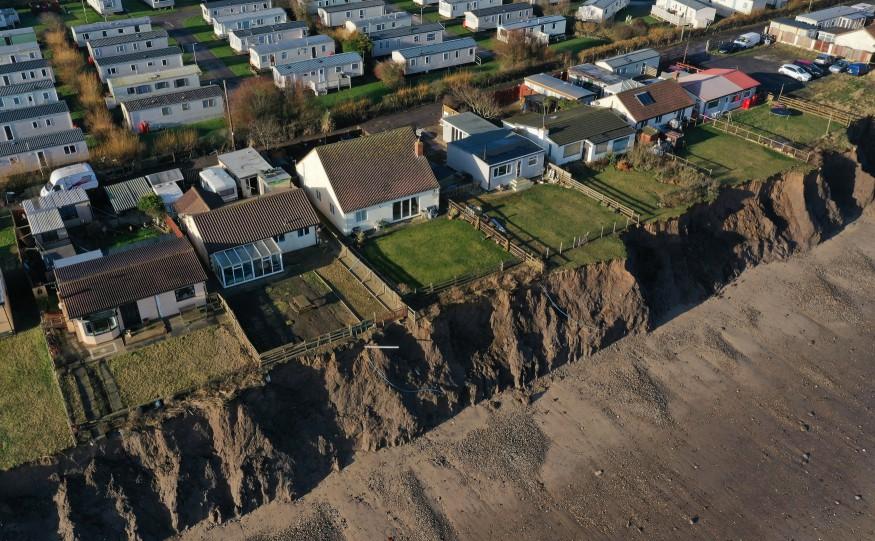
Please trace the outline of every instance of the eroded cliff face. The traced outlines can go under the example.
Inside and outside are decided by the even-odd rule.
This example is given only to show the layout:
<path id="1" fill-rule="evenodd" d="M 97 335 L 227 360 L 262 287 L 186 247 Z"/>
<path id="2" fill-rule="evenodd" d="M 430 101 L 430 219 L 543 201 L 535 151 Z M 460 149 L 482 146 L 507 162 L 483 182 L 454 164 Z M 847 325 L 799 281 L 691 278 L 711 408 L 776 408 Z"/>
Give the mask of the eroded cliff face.
<path id="1" fill-rule="evenodd" d="M 372 342 L 398 349 L 366 349 L 360 344 L 301 363 L 276 368 L 265 385 L 245 390 L 230 399 L 205 397 L 181 406 L 171 418 L 70 451 L 44 464 L 31 464 L 0 474 L 0 537 L 12 539 L 161 539 L 205 521 L 222 522 L 271 501 L 292 499 L 307 492 L 329 473 L 349 462 L 357 453 L 407 442 L 470 404 L 512 387 L 524 396 L 527 383 L 564 363 L 584 359 L 592 352 L 630 333 L 640 332 L 714 293 L 748 266 L 807 250 L 857 216 L 875 195 L 875 181 L 846 156 L 826 156 L 822 172 L 795 173 L 725 191 L 714 203 L 697 207 L 680 219 L 645 227 L 627 234 L 629 259 L 537 276 L 526 269 L 447 294 L 414 324 L 389 326 L 373 336 Z"/>

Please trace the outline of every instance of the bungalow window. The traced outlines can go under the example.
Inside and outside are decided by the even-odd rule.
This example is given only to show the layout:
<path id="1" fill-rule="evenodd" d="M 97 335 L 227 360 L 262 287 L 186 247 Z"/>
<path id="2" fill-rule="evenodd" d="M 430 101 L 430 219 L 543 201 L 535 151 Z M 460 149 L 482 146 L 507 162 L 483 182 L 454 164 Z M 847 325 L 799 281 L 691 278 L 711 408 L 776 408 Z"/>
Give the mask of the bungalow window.
<path id="1" fill-rule="evenodd" d="M 393 202 L 393 220 L 396 221 L 414 216 L 419 213 L 418 198 L 414 197 L 412 198 L 406 199 L 399 201 Z"/>
<path id="2" fill-rule="evenodd" d="M 196 296 L 196 291 L 194 286 L 187 286 L 174 291 L 176 301 L 179 302 L 193 298 Z"/>
<path id="3" fill-rule="evenodd" d="M 710 101 L 706 103 L 706 109 L 711 109 L 717 107 L 719 103 L 719 99 L 715 99 Z"/>
<path id="4" fill-rule="evenodd" d="M 215 106 L 215 100 L 211 98 L 209 99 L 203 100 L 202 105 L 203 108 L 211 108 Z"/>
<path id="5" fill-rule="evenodd" d="M 305 236 L 309 234 L 310 230 L 310 228 L 309 227 L 305 227 L 297 230 L 297 236 L 300 238 Z"/>
<path id="6" fill-rule="evenodd" d="M 527 161 L 527 165 L 530 166 L 534 166 L 538 163 L 538 158 L 535 154 L 535 156 L 530 156 Z"/>
<path id="7" fill-rule="evenodd" d="M 367 210 L 363 209 L 364 210 L 360 210 L 356 211 L 355 218 L 356 222 L 363 222 L 367 220 Z"/>
<path id="8" fill-rule="evenodd" d="M 137 94 L 146 94 L 151 92 L 151 89 L 149 85 L 140 85 L 135 88 L 136 95 Z"/>
<path id="9" fill-rule="evenodd" d="M 77 152 L 77 148 L 75 144 L 71 144 L 69 145 L 65 145 L 63 148 L 65 155 L 71 155 L 76 153 Z"/>
<path id="10" fill-rule="evenodd" d="M 115 67 L 109 67 L 108 69 L 107 67 L 107 72 L 109 75 L 113 75 L 117 73 L 117 71 Z"/>
<path id="11" fill-rule="evenodd" d="M 169 82 L 165 81 L 160 81 L 155 84 L 155 88 L 160 90 L 161 89 L 165 89 L 169 88 Z"/>
<path id="12" fill-rule="evenodd" d="M 182 110 L 185 111 L 191 110 L 190 109 L 190 103 L 185 102 L 181 104 L 182 106 Z"/>
<path id="13" fill-rule="evenodd" d="M 624 152 L 628 148 L 629 142 L 629 138 L 623 138 L 621 139 L 617 139 L 613 141 L 611 145 L 611 149 L 613 153 L 619 153 Z"/>
<path id="14" fill-rule="evenodd" d="M 116 47 L 116 51 L 120 53 L 123 52 L 124 52 L 124 46 L 122 45 L 120 45 Z"/>
<path id="15" fill-rule="evenodd" d="M 435 33 L 430 33 L 426 35 L 426 40 L 429 41 L 434 41 L 435 39 Z"/>
<path id="16" fill-rule="evenodd" d="M 732 96 L 732 100 L 730 100 L 734 103 L 740 101 L 741 97 L 741 95 L 739 94 L 734 94 L 736 95 Z"/>
<path id="17" fill-rule="evenodd" d="M 172 113 L 172 109 L 169 107 L 162 107 L 161 112 L 163 117 L 164 116 L 170 116 Z"/>
<path id="18" fill-rule="evenodd" d="M 503 164 L 497 167 L 493 167 L 492 172 L 492 177 L 499 177 L 507 175 L 511 172 L 511 164 Z"/>
<path id="19" fill-rule="evenodd" d="M 580 153 L 582 148 L 582 141 L 576 143 L 570 144 L 563 147 L 563 157 L 566 158 L 576 155 Z"/>
<path id="20" fill-rule="evenodd" d="M 183 87 L 188 86 L 188 80 L 183 78 L 184 79 L 176 79 L 174 82 L 174 88 L 179 88 Z"/>
<path id="21" fill-rule="evenodd" d="M 332 202 L 331 204 L 330 202 L 330 212 L 333 216 L 335 213 L 335 207 Z"/>
<path id="22" fill-rule="evenodd" d="M 315 193 L 316 199 L 321 202 L 322 198 L 321 196 L 321 192 L 318 190 L 316 190 Z"/>
<path id="23" fill-rule="evenodd" d="M 283 233 L 275 236 L 274 239 L 277 242 L 284 242 L 285 240 L 285 234 Z"/>
<path id="24" fill-rule="evenodd" d="M 85 334 L 89 336 L 95 336 L 113 331 L 118 327 L 118 321 L 114 310 L 110 310 L 90 315 L 87 319 L 83 319 Z"/>

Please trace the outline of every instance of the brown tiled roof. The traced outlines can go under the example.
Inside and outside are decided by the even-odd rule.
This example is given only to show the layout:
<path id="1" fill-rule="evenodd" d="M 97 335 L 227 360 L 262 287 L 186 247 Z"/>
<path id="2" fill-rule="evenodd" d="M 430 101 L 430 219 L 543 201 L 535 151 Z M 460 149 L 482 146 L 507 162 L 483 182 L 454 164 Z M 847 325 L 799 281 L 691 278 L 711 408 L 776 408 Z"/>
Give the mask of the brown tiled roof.
<path id="1" fill-rule="evenodd" d="M 208 192 L 200 189 L 196 184 L 187 191 L 178 199 L 173 204 L 174 209 L 178 215 L 192 215 L 207 212 L 221 206 L 223 202 L 220 196 L 212 192 Z"/>
<path id="2" fill-rule="evenodd" d="M 675 80 L 667 80 L 618 93 L 617 97 L 635 121 L 640 122 L 694 105 L 693 100 L 681 86 Z M 643 105 L 637 96 L 643 93 L 649 93 L 653 100 L 653 104 Z"/>
<path id="3" fill-rule="evenodd" d="M 425 156 L 416 157 L 414 147 L 417 137 L 409 126 L 372 135 L 322 146 L 315 149 L 343 212 L 347 213 L 385 202 L 409 196 L 439 187 L 437 180 Z"/>
<path id="4" fill-rule="evenodd" d="M 319 220 L 304 191 L 299 189 L 293 189 L 278 192 L 255 198 L 248 199 L 204 213 L 193 215 L 192 219 L 203 241 L 208 254 L 230 248 L 251 243 L 318 224 Z"/>
<path id="5" fill-rule="evenodd" d="M 192 247 L 186 239 L 174 238 L 170 240 L 150 244 L 87 261 L 55 269 L 59 296 L 66 308 L 68 317 L 77 318 L 159 294 L 206 281 L 207 277 Z"/>

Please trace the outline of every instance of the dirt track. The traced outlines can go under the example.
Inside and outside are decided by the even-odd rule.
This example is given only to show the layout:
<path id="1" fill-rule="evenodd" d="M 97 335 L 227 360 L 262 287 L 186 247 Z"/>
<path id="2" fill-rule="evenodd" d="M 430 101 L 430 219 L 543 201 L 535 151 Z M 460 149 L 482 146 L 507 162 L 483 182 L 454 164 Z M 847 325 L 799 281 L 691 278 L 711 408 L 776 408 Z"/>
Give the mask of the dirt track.
<path id="1" fill-rule="evenodd" d="M 625 339 L 592 358 L 568 364 L 536 383 L 529 396 L 510 391 L 468 409 L 409 445 L 356 455 L 356 462 L 322 481 L 313 491 L 294 503 L 270 503 L 240 520 L 221 526 L 202 526 L 188 532 L 184 539 L 627 539 L 870 539 L 875 537 L 875 463 L 874 379 L 875 375 L 875 211 L 870 207 L 864 217 L 808 254 L 751 269 L 716 296 L 648 334 Z"/>

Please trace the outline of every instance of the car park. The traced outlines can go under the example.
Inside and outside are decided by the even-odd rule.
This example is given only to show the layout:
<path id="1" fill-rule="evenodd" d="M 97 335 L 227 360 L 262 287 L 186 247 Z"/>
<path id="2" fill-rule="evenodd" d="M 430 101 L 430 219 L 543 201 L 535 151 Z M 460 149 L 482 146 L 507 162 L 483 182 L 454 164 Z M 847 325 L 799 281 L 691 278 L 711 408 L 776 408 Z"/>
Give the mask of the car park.
<path id="1" fill-rule="evenodd" d="M 816 64 L 810 61 L 804 60 L 797 60 L 793 63 L 806 71 L 814 78 L 819 78 L 825 75 L 826 71 Z"/>
<path id="2" fill-rule="evenodd" d="M 784 64 L 777 70 L 781 74 L 787 76 L 801 82 L 808 82 L 813 78 L 810 73 L 801 67 L 795 64 Z"/>
<path id="3" fill-rule="evenodd" d="M 739 51 L 740 47 L 735 43 L 730 41 L 726 41 L 719 44 L 717 49 L 718 53 L 725 54 L 730 54 Z"/>
<path id="4" fill-rule="evenodd" d="M 834 74 L 841 73 L 847 70 L 847 69 L 852 63 L 844 59 L 840 59 L 836 61 L 836 62 L 829 66 L 829 71 Z"/>
<path id="5" fill-rule="evenodd" d="M 846 71 L 849 75 L 856 76 L 860 76 L 865 75 L 871 71 L 871 65 L 864 63 L 852 63 L 847 67 Z"/>
<path id="6" fill-rule="evenodd" d="M 837 62 L 839 58 L 833 55 L 821 53 L 814 59 L 814 63 L 821 66 L 828 67 Z"/>

